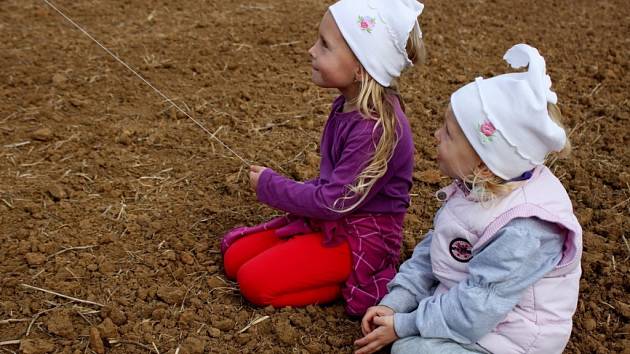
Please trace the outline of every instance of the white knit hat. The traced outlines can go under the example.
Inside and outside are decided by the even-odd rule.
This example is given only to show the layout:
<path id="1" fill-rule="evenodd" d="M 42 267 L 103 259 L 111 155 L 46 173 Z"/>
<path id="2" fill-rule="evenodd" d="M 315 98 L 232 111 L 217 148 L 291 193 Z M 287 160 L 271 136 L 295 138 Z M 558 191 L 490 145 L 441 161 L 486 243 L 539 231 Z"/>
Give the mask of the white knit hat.
<path id="1" fill-rule="evenodd" d="M 424 7 L 423 5 L 415 0 L 341 0 L 329 7 L 332 15 L 345 40 L 362 65 L 375 80 L 385 87 L 389 87 L 393 79 L 399 77 L 403 69 L 413 64 L 407 56 L 406 47 L 410 32 L 415 24 Z"/>
<path id="2" fill-rule="evenodd" d="M 566 131 L 550 118 L 547 108 L 547 103 L 557 103 L 557 96 L 551 89 L 551 79 L 546 73 L 545 60 L 534 47 L 524 44 L 517 44 L 507 51 L 503 58 L 515 69 L 529 65 L 528 71 L 501 75 L 485 80 L 480 77 L 454 92 L 451 97 L 451 106 L 458 123 L 469 141 L 481 159 L 494 174 L 505 180 L 513 179 L 543 163 L 547 154 L 553 151 L 560 151 L 566 143 Z"/>

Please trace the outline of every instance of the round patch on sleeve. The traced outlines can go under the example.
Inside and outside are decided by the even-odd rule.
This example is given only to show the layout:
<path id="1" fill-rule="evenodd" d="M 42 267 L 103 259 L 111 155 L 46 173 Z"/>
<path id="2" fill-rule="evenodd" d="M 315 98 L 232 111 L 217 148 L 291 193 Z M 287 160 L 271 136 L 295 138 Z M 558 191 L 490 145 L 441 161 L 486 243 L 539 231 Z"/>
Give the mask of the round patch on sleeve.
<path id="1" fill-rule="evenodd" d="M 458 261 L 465 263 L 469 262 L 472 258 L 472 247 L 471 243 L 467 240 L 462 238 L 456 238 L 451 241 L 449 247 L 449 251 L 451 256 Z"/>

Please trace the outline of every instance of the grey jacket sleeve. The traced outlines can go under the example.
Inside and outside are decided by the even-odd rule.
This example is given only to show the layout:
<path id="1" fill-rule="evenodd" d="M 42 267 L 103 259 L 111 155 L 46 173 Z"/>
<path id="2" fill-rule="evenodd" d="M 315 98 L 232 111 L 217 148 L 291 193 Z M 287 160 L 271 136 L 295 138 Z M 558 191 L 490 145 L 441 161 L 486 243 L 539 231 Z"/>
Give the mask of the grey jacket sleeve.
<path id="1" fill-rule="evenodd" d="M 423 298 L 415 310 L 394 314 L 395 331 L 399 337 L 418 335 L 429 337 L 447 338 L 465 344 L 473 343 L 491 331 L 517 304 L 526 288 L 534 284 L 555 267 L 561 258 L 564 239 L 556 225 L 536 218 L 513 219 L 497 232 L 484 248 L 477 250 L 469 264 L 469 277 L 452 288 L 448 292 Z M 404 279 L 413 279 L 410 275 Z"/>
<path id="2" fill-rule="evenodd" d="M 394 312 L 401 313 L 409 312 L 417 308 L 420 300 L 431 295 L 437 284 L 437 279 L 433 276 L 431 264 L 430 249 L 432 234 L 430 230 L 425 237 L 414 249 L 412 257 L 403 263 L 394 279 L 388 285 L 388 294 L 381 300 L 380 305 L 384 305 L 392 308 Z"/>

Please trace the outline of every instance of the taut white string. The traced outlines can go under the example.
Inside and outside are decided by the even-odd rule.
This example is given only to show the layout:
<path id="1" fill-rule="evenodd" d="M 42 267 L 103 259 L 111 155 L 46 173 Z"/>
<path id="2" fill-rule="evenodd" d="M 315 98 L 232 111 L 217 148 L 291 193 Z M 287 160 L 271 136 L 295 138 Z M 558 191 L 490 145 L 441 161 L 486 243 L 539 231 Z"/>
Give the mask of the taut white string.
<path id="1" fill-rule="evenodd" d="M 50 2 L 47 0 L 42 0 L 48 5 L 56 11 L 98 45 L 120 63 L 133 73 L 139 78 L 178 110 L 189 118 L 209 135 L 235 156 L 239 158 L 245 165 L 250 165 L 250 163 L 238 154 L 226 144 L 218 138 L 212 133 L 202 124 L 191 116 L 181 108 L 172 100 L 154 86 L 122 60 L 103 45 L 85 30 Z"/>

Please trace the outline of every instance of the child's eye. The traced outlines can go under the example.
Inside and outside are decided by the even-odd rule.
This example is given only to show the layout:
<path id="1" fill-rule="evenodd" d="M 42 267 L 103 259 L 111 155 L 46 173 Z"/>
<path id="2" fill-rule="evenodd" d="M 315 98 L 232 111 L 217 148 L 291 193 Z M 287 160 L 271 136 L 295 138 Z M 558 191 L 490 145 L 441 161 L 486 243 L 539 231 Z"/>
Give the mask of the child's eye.
<path id="1" fill-rule="evenodd" d="M 324 48 L 328 48 L 327 42 L 322 38 L 321 41 L 322 45 Z"/>

